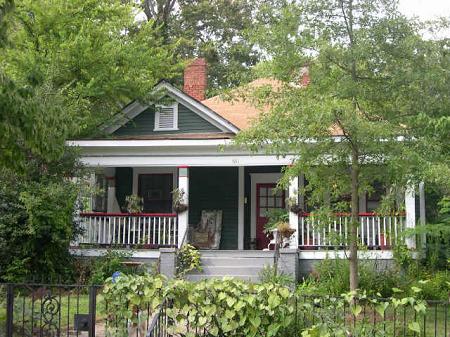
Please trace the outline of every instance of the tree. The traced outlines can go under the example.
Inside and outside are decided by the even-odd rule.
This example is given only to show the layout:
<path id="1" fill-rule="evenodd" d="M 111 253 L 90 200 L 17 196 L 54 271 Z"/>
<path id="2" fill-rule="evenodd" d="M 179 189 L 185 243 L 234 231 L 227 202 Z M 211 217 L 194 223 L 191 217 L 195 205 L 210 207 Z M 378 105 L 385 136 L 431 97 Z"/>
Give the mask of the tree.
<path id="1" fill-rule="evenodd" d="M 294 153 L 296 159 L 293 166 L 285 170 L 284 183 L 291 176 L 303 173 L 310 184 L 301 193 L 311 192 L 310 201 L 324 207 L 327 192 L 336 202 L 332 210 L 344 207 L 350 210 L 352 219 L 348 234 L 348 246 L 350 253 L 350 290 L 358 288 L 357 234 L 359 206 L 359 194 L 372 191 L 371 185 L 380 181 L 386 186 L 404 186 L 444 174 L 449 173 L 448 142 L 444 140 L 449 131 L 450 76 L 449 39 L 424 39 L 421 34 L 422 24 L 405 18 L 398 12 L 396 0 L 318 0 L 289 4 L 282 2 L 278 7 L 266 8 L 266 20 L 255 32 L 255 40 L 268 56 L 268 61 L 259 66 L 259 71 L 282 80 L 281 88 L 260 88 L 251 95 L 256 104 L 270 104 L 270 111 L 263 114 L 258 123 L 239 137 L 238 141 L 257 151 L 263 149 L 267 152 L 283 156 Z M 300 84 L 305 64 L 309 72 L 310 82 L 307 86 Z M 341 197 L 351 191 L 349 200 Z"/>
<path id="2" fill-rule="evenodd" d="M 9 280 L 27 280 L 34 275 L 60 275 L 66 273 L 70 264 L 68 249 L 76 229 L 72 221 L 74 204 L 79 187 L 68 178 L 79 174 L 76 157 L 65 146 L 65 140 L 88 134 L 95 137 L 99 124 L 120 111 L 122 107 L 134 98 L 144 100 L 155 84 L 162 78 L 170 78 L 179 74 L 180 67 L 170 45 L 163 43 L 156 28 L 152 24 L 135 21 L 137 7 L 115 0 L 76 0 L 72 1 L 56 0 L 33 1 L 29 0 L 0 1 L 0 224 L 0 274 Z"/>
<path id="3" fill-rule="evenodd" d="M 143 0 L 142 5 L 148 19 L 153 21 L 157 26 L 161 27 L 167 42 L 177 43 L 177 52 L 185 59 L 197 57 L 205 57 L 208 63 L 208 79 L 209 83 L 207 96 L 215 95 L 224 89 L 235 87 L 251 79 L 251 68 L 261 59 L 260 51 L 254 48 L 254 44 L 248 37 L 248 32 L 252 29 L 256 22 L 259 6 L 268 0 L 253 1 L 249 0 L 234 1 L 228 0 Z"/>

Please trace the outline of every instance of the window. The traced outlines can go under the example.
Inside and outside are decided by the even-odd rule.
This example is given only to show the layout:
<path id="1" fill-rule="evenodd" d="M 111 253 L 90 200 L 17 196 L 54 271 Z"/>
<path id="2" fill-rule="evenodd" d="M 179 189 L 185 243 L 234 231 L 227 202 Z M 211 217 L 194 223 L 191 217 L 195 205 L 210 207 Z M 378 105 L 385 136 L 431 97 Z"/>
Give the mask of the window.
<path id="1" fill-rule="evenodd" d="M 168 106 L 157 105 L 155 111 L 155 124 L 154 131 L 173 130 L 178 130 L 178 103 L 173 104 Z"/>
<path id="2" fill-rule="evenodd" d="M 173 189 L 173 174 L 140 174 L 138 179 L 139 183 L 138 188 L 138 193 L 143 199 L 144 204 L 143 211 L 146 213 L 172 213 L 172 196 L 171 192 Z"/>

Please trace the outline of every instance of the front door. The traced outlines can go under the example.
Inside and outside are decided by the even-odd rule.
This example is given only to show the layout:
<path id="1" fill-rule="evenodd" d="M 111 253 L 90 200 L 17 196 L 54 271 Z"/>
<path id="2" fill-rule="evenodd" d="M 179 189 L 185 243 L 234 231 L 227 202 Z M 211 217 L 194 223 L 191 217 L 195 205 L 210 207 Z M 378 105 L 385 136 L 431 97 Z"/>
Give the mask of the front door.
<path id="1" fill-rule="evenodd" d="M 256 231 L 257 249 L 262 249 L 267 248 L 270 240 L 264 232 L 264 226 L 268 220 L 268 212 L 274 209 L 285 209 L 285 191 L 276 188 L 276 183 L 257 183 L 256 186 Z"/>

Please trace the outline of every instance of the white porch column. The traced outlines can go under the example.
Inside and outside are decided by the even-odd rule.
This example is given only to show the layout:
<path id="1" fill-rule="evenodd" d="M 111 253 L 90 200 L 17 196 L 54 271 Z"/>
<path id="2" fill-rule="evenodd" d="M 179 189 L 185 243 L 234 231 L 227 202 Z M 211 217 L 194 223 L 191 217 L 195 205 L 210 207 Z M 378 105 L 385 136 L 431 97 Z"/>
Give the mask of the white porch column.
<path id="1" fill-rule="evenodd" d="M 238 167 L 238 249 L 243 251 L 244 247 L 244 167 Z"/>
<path id="2" fill-rule="evenodd" d="M 107 212 L 110 213 L 120 212 L 116 198 L 115 174 L 115 168 L 105 168 L 104 173 L 105 171 L 105 176 L 107 180 Z"/>
<path id="3" fill-rule="evenodd" d="M 290 248 L 293 249 L 297 249 L 298 247 L 298 214 L 294 213 L 289 210 L 289 221 L 290 227 L 294 229 L 295 231 L 293 235 L 291 237 L 290 244 Z M 290 179 L 289 188 L 289 200 L 298 204 L 298 177 L 294 177 Z"/>
<path id="4" fill-rule="evenodd" d="M 184 202 L 189 206 L 189 171 L 188 166 L 178 166 L 178 187 L 180 191 L 184 191 Z M 178 214 L 178 247 L 180 248 L 187 233 L 189 221 L 189 209 Z"/>
<path id="5" fill-rule="evenodd" d="M 406 189 L 405 194 L 405 200 L 406 222 L 406 229 L 414 229 L 416 225 L 416 218 L 415 195 L 415 189 L 414 185 L 409 184 Z M 415 249 L 416 247 L 415 236 L 407 236 L 405 240 L 406 245 L 410 249 Z"/>

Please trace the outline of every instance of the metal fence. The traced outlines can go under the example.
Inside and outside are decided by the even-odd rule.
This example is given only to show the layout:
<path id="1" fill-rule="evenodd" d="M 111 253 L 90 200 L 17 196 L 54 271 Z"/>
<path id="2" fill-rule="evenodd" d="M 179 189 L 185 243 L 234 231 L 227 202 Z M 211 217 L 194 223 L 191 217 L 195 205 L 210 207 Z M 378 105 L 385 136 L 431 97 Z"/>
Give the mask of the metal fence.
<path id="1" fill-rule="evenodd" d="M 449 301 L 425 301 L 425 307 L 423 312 L 418 313 L 413 305 L 394 307 L 391 299 L 360 299 L 355 303 L 351 305 L 340 298 L 328 296 L 294 296 L 292 304 L 295 308 L 294 313 L 294 325 L 290 331 L 291 336 L 300 336 L 303 330 L 326 323 L 329 336 L 371 336 L 408 337 L 450 337 Z M 169 327 L 175 324 L 167 315 L 167 309 L 172 307 L 170 303 L 164 301 L 158 312 L 154 315 L 145 337 L 159 337 L 178 336 L 169 334 Z M 187 333 L 197 336 L 210 336 L 205 328 L 199 329 L 196 324 L 188 324 L 182 328 Z M 358 307 L 356 313 L 354 307 Z"/>
<path id="2" fill-rule="evenodd" d="M 167 329 L 177 323 L 168 317 L 167 311 L 173 304 L 165 300 L 156 312 L 152 312 L 149 307 L 143 308 L 133 307 L 124 299 L 123 304 L 134 316 L 139 318 L 137 323 L 108 311 L 108 304 L 101 295 L 101 286 L 33 283 L 23 283 L 21 284 L 0 284 L 0 336 L 13 337 L 81 337 L 108 336 L 108 333 L 120 331 L 122 335 L 137 337 L 165 337 L 172 336 Z M 300 336 L 301 332 L 313 326 L 326 323 L 332 337 L 340 331 L 349 331 L 354 336 L 429 337 L 450 337 L 450 314 L 448 301 L 424 301 L 422 310 L 413 307 L 421 303 L 395 306 L 391 299 L 370 298 L 358 299 L 356 303 L 351 305 L 340 298 L 328 296 L 312 296 L 296 295 L 291 298 L 294 318 L 292 335 Z M 196 336 L 208 336 L 206 330 L 196 328 L 197 324 L 189 324 L 182 329 Z M 197 316 L 193 322 L 198 321 Z"/>
<path id="3" fill-rule="evenodd" d="M 10 283 L 8 284 L 0 284 L 0 336 L 13 337 L 38 337 L 87 336 L 91 337 L 104 335 L 106 321 L 104 319 L 105 308 L 99 305 L 98 300 L 101 287 L 97 286 L 60 284 L 30 283 Z"/>

